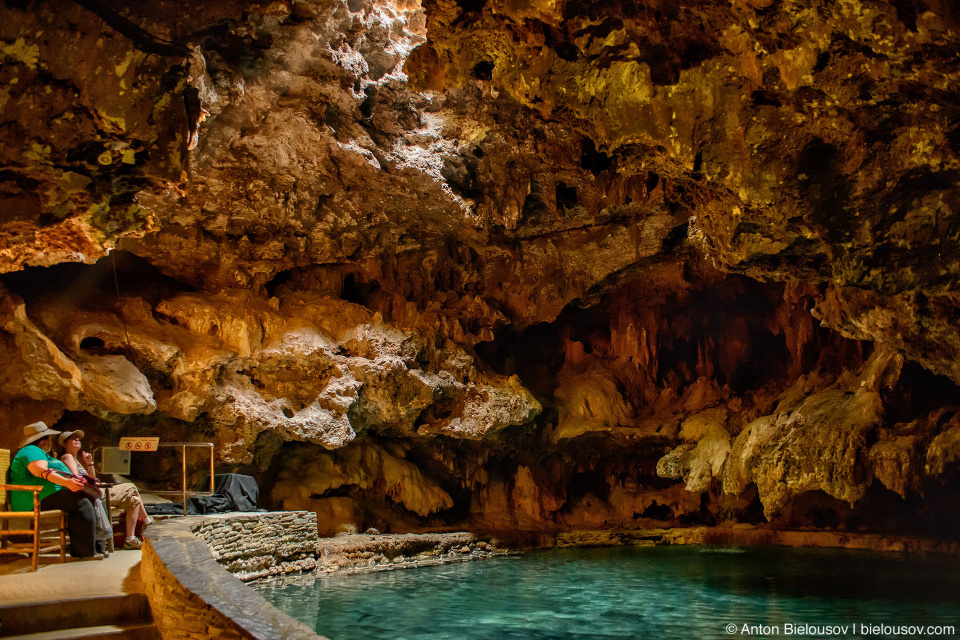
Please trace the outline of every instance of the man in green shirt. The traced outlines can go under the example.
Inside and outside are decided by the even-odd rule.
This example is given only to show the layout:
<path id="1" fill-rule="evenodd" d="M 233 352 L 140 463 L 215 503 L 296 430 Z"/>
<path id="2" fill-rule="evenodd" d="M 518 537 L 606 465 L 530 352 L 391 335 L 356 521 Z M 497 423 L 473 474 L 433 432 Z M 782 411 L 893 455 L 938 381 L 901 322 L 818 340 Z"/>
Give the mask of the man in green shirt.
<path id="1" fill-rule="evenodd" d="M 10 472 L 11 484 L 31 485 L 44 487 L 39 495 L 41 508 L 45 510 L 58 509 L 66 511 L 68 515 L 68 528 L 70 532 L 71 555 L 75 557 L 96 557 L 95 542 L 95 514 L 93 501 L 81 490 L 84 485 L 83 481 L 71 475 L 70 470 L 50 452 L 52 448 L 52 438 L 62 432 L 50 429 L 43 421 L 24 426 L 24 438 L 20 444 L 20 449 L 11 461 Z M 15 510 L 29 511 L 33 509 L 32 492 L 11 491 L 11 507 Z"/>

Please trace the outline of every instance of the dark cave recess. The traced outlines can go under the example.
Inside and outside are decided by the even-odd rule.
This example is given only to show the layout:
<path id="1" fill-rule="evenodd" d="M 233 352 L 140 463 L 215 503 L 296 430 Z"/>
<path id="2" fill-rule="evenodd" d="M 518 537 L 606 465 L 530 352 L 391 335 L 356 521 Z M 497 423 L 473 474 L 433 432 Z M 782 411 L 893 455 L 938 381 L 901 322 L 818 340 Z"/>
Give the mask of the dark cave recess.
<path id="1" fill-rule="evenodd" d="M 40 299 L 51 299 L 74 306 L 99 310 L 105 305 L 116 301 L 118 289 L 120 296 L 139 296 L 154 304 L 177 293 L 196 291 L 194 287 L 166 275 L 146 260 L 124 250 L 113 250 L 109 254 L 91 265 L 80 263 L 63 263 L 47 267 L 27 267 L 22 270 L 0 274 L 0 283 L 10 291 L 29 302 Z"/>

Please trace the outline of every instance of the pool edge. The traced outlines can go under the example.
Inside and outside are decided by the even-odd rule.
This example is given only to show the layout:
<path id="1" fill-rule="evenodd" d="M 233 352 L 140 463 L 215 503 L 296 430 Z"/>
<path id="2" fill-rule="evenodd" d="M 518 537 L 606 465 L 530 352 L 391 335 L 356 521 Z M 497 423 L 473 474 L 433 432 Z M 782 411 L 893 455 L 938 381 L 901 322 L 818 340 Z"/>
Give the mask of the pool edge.
<path id="1" fill-rule="evenodd" d="M 206 542 L 190 531 L 200 518 L 185 517 L 157 523 L 148 529 L 142 555 L 141 574 L 154 619 L 164 640 L 218 637 L 226 639 L 241 638 L 255 640 L 326 640 L 306 625 L 281 611 L 269 603 L 254 589 L 245 584 L 220 565 L 213 556 Z"/>

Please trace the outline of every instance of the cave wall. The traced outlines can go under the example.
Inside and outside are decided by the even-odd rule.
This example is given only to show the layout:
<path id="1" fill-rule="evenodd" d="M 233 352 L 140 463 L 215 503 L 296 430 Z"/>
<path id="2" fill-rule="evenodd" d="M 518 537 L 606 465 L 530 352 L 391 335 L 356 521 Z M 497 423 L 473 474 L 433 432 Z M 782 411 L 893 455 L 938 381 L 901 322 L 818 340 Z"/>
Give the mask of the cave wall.
<path id="1" fill-rule="evenodd" d="M 214 441 L 220 466 L 257 475 L 271 506 L 317 511 L 326 530 L 449 528 L 550 529 L 735 522 L 950 534 L 960 452 L 958 299 L 958 13 L 951 3 L 935 0 L 582 3 L 425 0 L 306 0 L 242 3 L 208 0 L 186 12 L 164 0 L 147 5 L 17 0 L 0 5 L 0 353 L 0 440 L 13 447 L 22 425 L 38 419 L 91 433 L 92 445 L 133 434 Z M 143 473 L 162 482 L 172 460 Z"/>

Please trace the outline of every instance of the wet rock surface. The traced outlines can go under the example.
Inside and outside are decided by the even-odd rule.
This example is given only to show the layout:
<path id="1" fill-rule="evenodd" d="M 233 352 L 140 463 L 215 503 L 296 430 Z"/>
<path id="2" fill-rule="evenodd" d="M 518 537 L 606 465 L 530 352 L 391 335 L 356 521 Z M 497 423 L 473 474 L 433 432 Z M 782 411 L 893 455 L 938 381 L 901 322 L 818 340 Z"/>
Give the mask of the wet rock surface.
<path id="1" fill-rule="evenodd" d="M 545 531 L 739 522 L 955 537 L 960 454 L 957 200 L 960 16 L 948 2 L 647 2 L 635 3 L 391 1 L 199 2 L 186 13 L 174 2 L 85 4 L 9 2 L 0 7 L 0 323 L 0 438 L 13 447 L 21 426 L 41 418 L 63 430 L 83 428 L 94 446 L 131 434 L 216 442 L 219 467 L 256 475 L 270 507 L 315 511 L 321 533 L 461 528 Z M 163 482 L 178 461 L 158 457 L 143 479 Z"/>
<path id="2" fill-rule="evenodd" d="M 317 550 L 317 573 L 337 573 L 354 574 L 433 566 L 452 563 L 487 559 L 508 554 L 512 550 L 496 540 L 486 540 L 468 532 L 387 535 L 350 535 L 319 539 Z"/>

